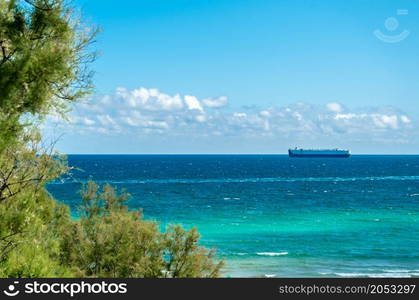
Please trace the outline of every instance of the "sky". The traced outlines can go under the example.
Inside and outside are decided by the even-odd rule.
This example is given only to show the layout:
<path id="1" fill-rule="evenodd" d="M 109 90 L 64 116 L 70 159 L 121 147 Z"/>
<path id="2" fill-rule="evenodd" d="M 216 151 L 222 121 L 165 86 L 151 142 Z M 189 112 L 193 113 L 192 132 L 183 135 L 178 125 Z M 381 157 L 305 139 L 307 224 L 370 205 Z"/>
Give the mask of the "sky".
<path id="1" fill-rule="evenodd" d="M 127 0 L 121 1 L 75 0 L 87 22 L 98 25 L 102 31 L 94 47 L 102 54 L 93 65 L 95 90 L 91 97 L 74 106 L 68 123 L 52 115 L 43 128 L 49 136 L 61 136 L 57 146 L 63 153 L 285 153 L 290 146 L 348 148 L 355 154 L 419 153 L 419 1 L 357 0 L 350 1 L 304 0 L 212 0 Z"/>

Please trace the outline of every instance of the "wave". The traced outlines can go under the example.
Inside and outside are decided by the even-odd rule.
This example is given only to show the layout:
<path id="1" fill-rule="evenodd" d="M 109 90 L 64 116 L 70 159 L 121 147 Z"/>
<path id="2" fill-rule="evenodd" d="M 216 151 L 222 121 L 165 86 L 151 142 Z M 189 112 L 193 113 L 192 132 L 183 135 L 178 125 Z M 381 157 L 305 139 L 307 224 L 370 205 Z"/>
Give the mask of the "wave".
<path id="1" fill-rule="evenodd" d="M 288 255 L 288 252 L 259 252 L 255 254 L 258 254 L 256 255 L 263 256 L 279 256 Z"/>
<path id="2" fill-rule="evenodd" d="M 341 277 L 349 278 L 352 277 L 360 277 L 379 278 L 407 278 L 414 277 L 418 275 L 418 273 L 400 272 L 399 273 L 395 272 L 384 272 L 382 273 L 332 273 L 335 275 Z"/>
<path id="3" fill-rule="evenodd" d="M 98 183 L 123 184 L 194 184 L 217 183 L 263 183 L 286 182 L 342 182 L 365 181 L 414 181 L 419 180 L 419 176 L 371 176 L 369 177 L 301 177 L 297 178 L 283 177 L 255 178 L 231 178 L 209 179 L 146 179 L 112 180 L 94 180 Z M 50 182 L 49 184 L 77 184 L 86 183 L 88 180 L 76 180 L 58 180 Z"/>

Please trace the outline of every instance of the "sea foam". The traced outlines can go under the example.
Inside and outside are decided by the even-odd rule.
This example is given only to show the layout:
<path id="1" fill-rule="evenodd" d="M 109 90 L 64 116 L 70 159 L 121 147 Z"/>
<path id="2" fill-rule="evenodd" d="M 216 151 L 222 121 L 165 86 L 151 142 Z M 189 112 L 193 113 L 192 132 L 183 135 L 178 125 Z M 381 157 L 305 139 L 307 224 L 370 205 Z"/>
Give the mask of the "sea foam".
<path id="1" fill-rule="evenodd" d="M 414 276 L 414 274 L 412 274 L 404 272 L 400 273 L 390 272 L 387 272 L 383 273 L 333 273 L 336 275 L 340 277 L 359 277 L 378 278 L 386 278 L 390 277 L 395 278 L 408 278 Z"/>
<path id="2" fill-rule="evenodd" d="M 258 254 L 256 255 L 263 256 L 279 256 L 288 255 L 288 252 L 259 252 L 255 254 Z"/>

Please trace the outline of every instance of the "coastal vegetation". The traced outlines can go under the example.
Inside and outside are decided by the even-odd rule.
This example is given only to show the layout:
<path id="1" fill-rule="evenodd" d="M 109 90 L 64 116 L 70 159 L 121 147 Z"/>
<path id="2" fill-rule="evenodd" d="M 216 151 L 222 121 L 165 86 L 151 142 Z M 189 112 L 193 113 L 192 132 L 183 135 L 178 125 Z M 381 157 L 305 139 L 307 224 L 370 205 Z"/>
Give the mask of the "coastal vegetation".
<path id="1" fill-rule="evenodd" d="M 198 245 L 199 234 L 196 229 L 186 230 L 178 225 L 170 226 L 162 233 L 157 223 L 144 220 L 141 211 L 128 209 L 125 203 L 131 195 L 109 185 L 99 186 L 93 182 L 87 183 L 82 190 L 78 218 L 72 218 L 68 206 L 53 199 L 46 189 L 46 184 L 69 172 L 66 157 L 55 151 L 54 143 L 46 143 L 41 134 L 40 125 L 47 116 L 53 114 L 64 117 L 71 104 L 85 98 L 92 90 L 92 74 L 89 65 L 97 57 L 91 46 L 98 32 L 97 28 L 86 26 L 67 2 L 58 0 L 0 0 L 0 277 L 219 277 L 223 262 L 216 259 L 214 250 L 207 249 Z"/>

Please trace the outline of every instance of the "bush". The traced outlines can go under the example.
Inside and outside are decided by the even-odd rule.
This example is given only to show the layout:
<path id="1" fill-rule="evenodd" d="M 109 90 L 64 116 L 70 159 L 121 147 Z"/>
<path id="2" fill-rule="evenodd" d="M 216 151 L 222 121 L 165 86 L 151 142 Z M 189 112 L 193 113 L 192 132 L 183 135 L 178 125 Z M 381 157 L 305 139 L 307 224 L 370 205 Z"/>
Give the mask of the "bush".
<path id="1" fill-rule="evenodd" d="M 64 268 L 60 266 L 60 245 L 58 237 L 60 232 L 64 229 L 70 221 L 68 207 L 58 203 L 54 200 L 43 190 L 36 192 L 30 189 L 21 193 L 16 197 L 8 199 L 0 205 L 0 277 L 51 277 L 72 276 Z"/>
<path id="2" fill-rule="evenodd" d="M 102 192 L 98 193 L 99 188 L 94 182 L 89 182 L 82 192 L 83 204 L 80 211 L 81 216 L 79 220 L 72 222 L 71 226 L 63 233 L 61 245 L 62 253 L 62 263 L 69 268 L 74 268 L 74 272 L 79 276 L 106 277 L 213 277 L 219 276 L 223 262 L 213 262 L 215 252 L 204 248 L 197 245 L 199 236 L 195 228 L 187 231 L 178 226 L 170 226 L 164 234 L 160 232 L 157 223 L 143 220 L 141 211 L 131 211 L 123 204 L 129 196 L 124 192 L 118 194 L 116 190 L 108 184 L 104 186 Z"/>
<path id="3" fill-rule="evenodd" d="M 30 132 L 26 132 L 25 136 L 11 146 L 4 148 L 0 156 L 0 277 L 41 277 L 66 276 L 66 271 L 59 266 L 60 249 L 58 239 L 58 233 L 70 220 L 68 207 L 55 201 L 47 192 L 44 187 L 45 183 L 63 173 L 67 170 L 64 159 L 34 146 L 39 144 L 39 136 Z"/>

